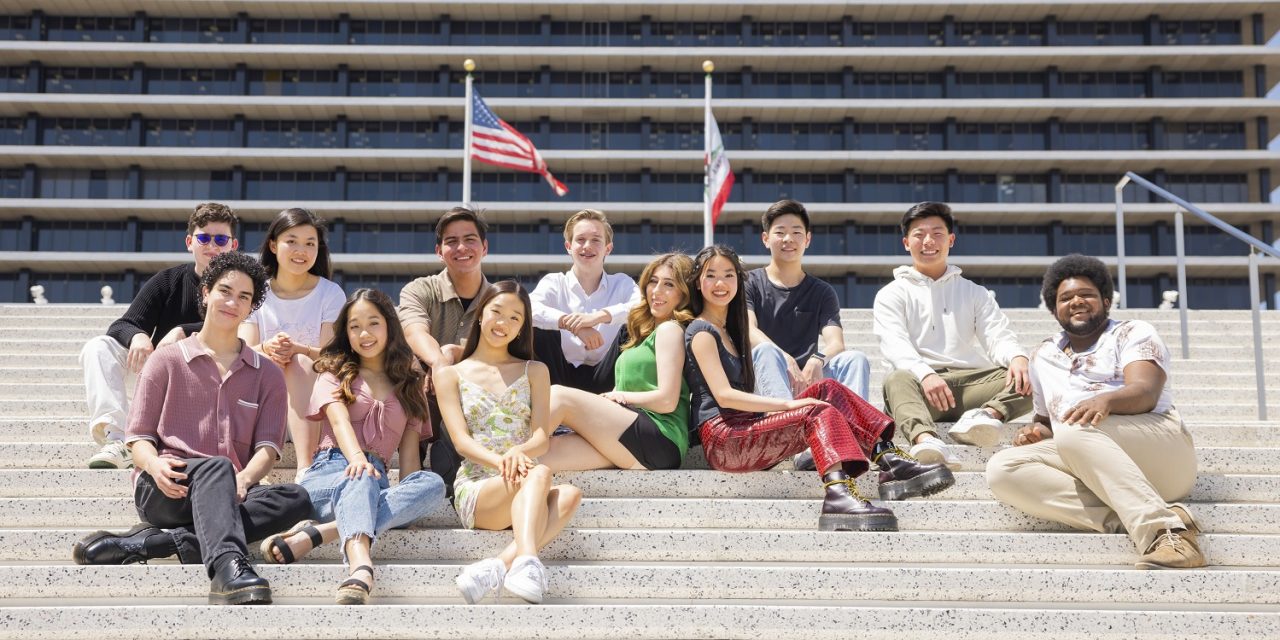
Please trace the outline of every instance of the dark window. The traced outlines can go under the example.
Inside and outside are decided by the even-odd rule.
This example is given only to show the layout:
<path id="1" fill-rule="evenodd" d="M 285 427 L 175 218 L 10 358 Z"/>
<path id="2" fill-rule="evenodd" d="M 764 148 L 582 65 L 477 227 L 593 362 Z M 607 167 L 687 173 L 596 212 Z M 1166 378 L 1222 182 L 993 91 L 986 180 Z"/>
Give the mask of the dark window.
<path id="1" fill-rule="evenodd" d="M 923 23 L 919 22 L 893 22 L 861 22 L 853 24 L 852 30 L 854 37 L 852 42 L 846 42 L 845 46 L 907 46 L 916 47 L 944 45 L 944 27 L 942 22 Z"/>
<path id="2" fill-rule="evenodd" d="M 337 138 L 336 127 L 334 121 L 261 121 L 253 120 L 245 123 L 247 147 L 288 148 L 337 148 L 342 146 Z"/>
<path id="3" fill-rule="evenodd" d="M 134 41 L 133 19 L 128 17 L 94 17 L 48 16 L 45 19 L 47 39 L 51 41 L 87 41 L 110 42 L 129 42 Z"/>
<path id="4" fill-rule="evenodd" d="M 1166 188 L 1173 193 L 1191 202 L 1213 203 L 1218 202 L 1249 202 L 1247 176 L 1242 174 L 1198 174 L 1194 175 L 1168 175 Z"/>
<path id="5" fill-rule="evenodd" d="M 236 30 L 236 19 L 200 18 L 168 18 L 148 18 L 149 40 L 153 42 L 180 43 L 225 43 L 232 39 Z"/>
<path id="6" fill-rule="evenodd" d="M 249 22 L 250 42 L 256 44 L 346 44 L 340 37 L 338 21 L 329 19 L 254 19 Z"/>
<path id="7" fill-rule="evenodd" d="M 34 226 L 36 244 L 33 250 L 44 251 L 124 251 L 131 243 L 126 242 L 127 224 L 122 221 L 37 220 Z"/>
<path id="8" fill-rule="evenodd" d="M 0 144 L 7 145 L 19 145 L 26 144 L 26 118 L 21 118 L 12 117 L 8 118 L 0 118 Z"/>
<path id="9" fill-rule="evenodd" d="M 26 250 L 25 242 L 26 238 L 22 237 L 22 222 L 17 220 L 0 221 L 0 251 L 13 251 Z"/>
<path id="10" fill-rule="evenodd" d="M 1189 122 L 1187 123 L 1170 123 L 1166 125 L 1166 143 L 1169 149 L 1246 149 L 1245 124 L 1238 122 Z"/>
<path id="11" fill-rule="evenodd" d="M 439 73 L 435 71 L 362 70 L 351 70 L 349 91 L 351 96 L 360 97 L 425 97 L 450 95 L 448 86 L 439 84 Z"/>
<path id="12" fill-rule="evenodd" d="M 956 135 L 950 142 L 950 150 L 1008 151 L 1021 150 L 1043 150 L 1045 146 L 1045 125 L 1040 123 L 1013 122 L 1015 123 L 957 123 L 956 128 Z"/>
<path id="13" fill-rule="evenodd" d="M 126 197 L 127 170 L 50 169 L 42 169 L 37 172 L 38 180 L 37 187 L 40 198 L 89 198 L 100 199 L 107 198 L 118 199 Z"/>
<path id="14" fill-rule="evenodd" d="M 838 22 L 759 22 L 751 25 L 752 36 L 745 44 L 752 46 L 802 47 L 806 46 L 831 47 L 842 46 L 842 24 Z"/>
<path id="15" fill-rule="evenodd" d="M 185 119 L 155 119 L 146 121 L 145 146 L 180 147 L 242 147 L 241 141 L 235 134 L 233 120 Z"/>
<path id="16" fill-rule="evenodd" d="M 0 67 L 0 90 L 7 92 L 23 93 L 26 92 L 34 92 L 37 88 L 28 83 L 28 77 L 29 69 L 24 66 L 22 67 Z"/>
<path id="17" fill-rule="evenodd" d="M 345 233 L 345 253 L 367 254 L 386 253 L 415 254 L 431 254 L 434 250 L 434 223 L 347 223 Z M 489 233 L 493 235 L 493 224 Z"/>
<path id="18" fill-rule="evenodd" d="M 446 143 L 445 136 L 437 134 L 437 121 L 404 122 L 400 121 L 350 121 L 348 125 L 348 146 L 352 148 L 443 148 L 451 146 Z"/>
<path id="19" fill-rule="evenodd" d="M 0 40 L 38 40 L 38 34 L 33 33 L 31 19 L 29 16 L 0 16 Z"/>
<path id="20" fill-rule="evenodd" d="M 940 124 L 918 123 L 854 123 L 855 140 L 854 148 L 869 150 L 939 150 L 943 149 L 944 126 Z"/>
<path id="21" fill-rule="evenodd" d="M 1050 231 L 1046 225 L 1035 225 L 1020 224 L 1016 225 L 965 225 L 961 230 L 963 241 L 957 242 L 951 253 L 955 255 L 984 256 L 1008 256 L 1053 255 L 1050 246 Z"/>
<path id="22" fill-rule="evenodd" d="M 249 95 L 304 96 L 332 96 L 341 93 L 337 83 L 338 72 L 334 70 L 318 69 L 302 69 L 300 70 L 249 70 L 248 75 Z"/>
<path id="23" fill-rule="evenodd" d="M 349 172 L 347 178 L 347 199 L 355 201 L 388 201 L 392 200 L 415 201 L 435 201 L 448 199 L 442 188 L 437 184 L 437 173 L 391 172 Z"/>
<path id="24" fill-rule="evenodd" d="M 529 20 L 527 21 L 460 21 L 452 23 L 449 44 L 454 45 L 494 46 L 524 46 L 545 44 L 545 40 L 541 35 L 541 22 Z"/>
<path id="25" fill-rule="evenodd" d="M 1243 74 L 1238 71 L 1200 71 L 1178 72 L 1165 71 L 1161 75 L 1161 81 L 1157 97 L 1184 97 L 1188 98 L 1211 97 L 1244 97 Z"/>
<path id="26" fill-rule="evenodd" d="M 144 169 L 142 176 L 143 199 L 209 200 L 241 199 L 241 195 L 233 192 L 232 171 L 211 171 L 195 170 L 185 171 Z"/>
<path id="27" fill-rule="evenodd" d="M 88 67 L 53 67 L 46 70 L 45 91 L 49 93 L 133 93 L 132 73 L 130 68 Z"/>
<path id="28" fill-rule="evenodd" d="M 139 222 L 139 246 L 141 252 L 169 252 L 176 251 L 183 247 L 187 230 L 185 222 Z M 240 247 L 244 250 L 252 251 L 251 247 Z"/>
<path id="29" fill-rule="evenodd" d="M 1115 196 L 1114 188 L 1121 176 L 1117 174 L 1062 174 L 1059 196 L 1055 201 L 1060 202 L 1115 202 Z M 1131 183 L 1125 187 L 1123 197 L 1126 202 L 1148 202 L 1145 191 L 1140 194 L 1138 187 Z"/>
<path id="30" fill-rule="evenodd" d="M 1044 42 L 1044 22 L 957 22 L 955 28 L 958 41 L 956 44 L 963 46 L 1041 46 Z"/>
<path id="31" fill-rule="evenodd" d="M 1160 40 L 1157 44 L 1172 45 L 1236 45 L 1243 44 L 1240 21 L 1188 20 L 1186 21 L 1162 21 L 1159 26 Z"/>
<path id="32" fill-rule="evenodd" d="M 24 196 L 23 189 L 23 176 L 24 170 L 20 168 L 5 168 L 0 170 L 0 197 L 7 198 L 18 198 Z"/>
<path id="33" fill-rule="evenodd" d="M 441 45 L 448 44 L 441 34 L 441 24 L 436 21 L 357 20 L 352 20 L 350 26 L 350 44 L 392 45 Z"/>
<path id="34" fill-rule="evenodd" d="M 298 200 L 311 201 L 344 199 L 333 172 L 314 171 L 246 171 L 244 175 L 245 191 L 245 198 L 251 200 Z"/>
<path id="35" fill-rule="evenodd" d="M 955 74 L 955 95 L 949 96 L 955 98 L 1044 98 L 1045 76 L 1044 72 L 962 72 Z"/>
<path id="36" fill-rule="evenodd" d="M 1062 72 L 1060 80 L 1058 97 L 1067 98 L 1132 98 L 1147 97 L 1147 72 Z"/>
<path id="37" fill-rule="evenodd" d="M 843 123 L 766 123 L 753 123 L 754 135 L 754 148 L 765 150 L 844 150 Z M 698 126 L 696 134 L 700 139 L 702 128 Z M 702 148 L 700 143 L 693 148 Z M 722 123 L 721 128 L 723 133 L 725 127 Z M 740 130 L 740 124 L 734 127 Z"/>
<path id="38" fill-rule="evenodd" d="M 948 193 L 949 199 L 962 202 L 989 202 L 996 203 L 1015 202 L 1026 203 L 1047 202 L 1047 177 L 1040 174 L 1007 174 L 1003 175 L 985 174 L 959 174 L 958 179 L 958 193 Z"/>
<path id="39" fill-rule="evenodd" d="M 843 97 L 862 99 L 916 99 L 941 98 L 943 91 L 943 74 L 918 72 L 913 73 L 873 72 L 853 73 L 852 94 Z"/>
<path id="40" fill-rule="evenodd" d="M 89 118 L 44 118 L 42 122 L 42 144 L 51 145 L 128 146 L 132 144 L 129 138 L 129 119 Z"/>
<path id="41" fill-rule="evenodd" d="M 193 69 L 171 68 L 146 68 L 147 94 L 167 94 L 184 95 L 189 94 L 212 95 L 241 95 L 242 91 L 235 81 L 235 71 L 230 69 Z"/>
<path id="42" fill-rule="evenodd" d="M 1067 150 L 1150 150 L 1150 126 L 1144 123 L 1088 122 L 1081 123 L 1061 123 L 1058 149 Z"/>
<path id="43" fill-rule="evenodd" d="M 1063 46 L 1140 46 L 1146 44 L 1146 23 L 1141 21 L 1118 22 L 1085 21 L 1083 22 L 1059 22 L 1056 44 Z"/>
<path id="44" fill-rule="evenodd" d="M 853 186 L 853 193 L 848 195 L 847 202 L 899 202 L 912 203 L 924 201 L 946 201 L 946 175 L 931 174 L 856 174 Z"/>

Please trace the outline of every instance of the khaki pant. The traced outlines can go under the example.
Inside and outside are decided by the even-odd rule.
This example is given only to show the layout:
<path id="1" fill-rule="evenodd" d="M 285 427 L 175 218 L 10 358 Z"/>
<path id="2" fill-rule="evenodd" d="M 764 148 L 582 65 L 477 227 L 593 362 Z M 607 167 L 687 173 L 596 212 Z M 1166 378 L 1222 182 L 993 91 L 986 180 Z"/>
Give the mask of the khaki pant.
<path id="1" fill-rule="evenodd" d="M 1111 533 L 1127 532 L 1141 554 L 1145 552 L 1162 530 L 1183 528 L 1181 520 L 1168 502 L 1186 497 L 1196 480 L 1196 458 L 1192 439 L 1175 409 L 1165 414 L 1111 415 L 1094 428 L 1063 424 L 1055 426 L 1053 439 L 999 451 L 989 460 L 985 478 L 997 499 L 1024 512 L 1079 529 Z"/>
<path id="2" fill-rule="evenodd" d="M 997 367 L 986 369 L 940 369 L 936 372 L 949 385 L 956 402 L 956 408 L 941 413 L 925 400 L 920 382 L 911 371 L 901 369 L 892 371 L 882 383 L 882 388 L 886 411 L 894 419 L 899 431 L 906 437 L 908 444 L 913 444 L 919 435 L 929 433 L 936 435 L 935 421 L 954 422 L 966 411 L 981 407 L 991 408 L 1004 416 L 1007 421 L 1027 413 L 1032 407 L 1031 398 L 1005 389 L 1007 369 Z"/>

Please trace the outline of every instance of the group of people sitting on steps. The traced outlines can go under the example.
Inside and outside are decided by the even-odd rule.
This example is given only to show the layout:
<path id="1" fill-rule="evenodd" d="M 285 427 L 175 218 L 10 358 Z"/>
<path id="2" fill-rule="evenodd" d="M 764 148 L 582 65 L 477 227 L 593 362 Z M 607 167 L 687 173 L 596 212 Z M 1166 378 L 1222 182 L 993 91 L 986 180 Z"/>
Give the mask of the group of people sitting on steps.
<path id="1" fill-rule="evenodd" d="M 254 569 L 247 544 L 260 540 L 261 561 L 288 564 L 337 539 L 349 576 L 336 590 L 339 604 L 367 603 L 375 581 L 371 547 L 384 533 L 440 511 L 448 493 L 463 528 L 513 532 L 510 545 L 462 570 L 455 583 L 468 604 L 504 590 L 534 604 L 545 598 L 548 577 L 537 553 L 568 524 L 583 497 L 579 488 L 555 481 L 555 472 L 594 469 L 676 469 L 697 445 L 713 470 L 732 472 L 762 471 L 790 459 L 798 472 L 814 471 L 825 492 L 817 527 L 825 531 L 897 531 L 893 511 L 862 496 L 855 479 L 874 467 L 882 501 L 929 495 L 953 486 L 953 468 L 981 465 L 977 454 L 1007 438 L 1005 424 L 1032 410 L 1033 418 L 987 461 L 986 478 L 996 498 L 1029 514 L 1089 531 L 1129 534 L 1145 568 L 1203 567 L 1196 521 L 1182 503 L 1196 478 L 1196 452 L 1168 391 L 1169 351 L 1148 322 L 1110 319 L 1113 281 L 1101 261 L 1075 254 L 1058 260 L 1045 272 L 1042 299 L 1063 329 L 1026 354 L 993 297 L 947 261 L 956 236 L 950 207 L 931 201 L 912 206 L 901 219 L 902 245 L 912 258 L 874 298 L 873 329 L 887 365 L 881 410 L 870 401 L 868 357 L 847 347 L 834 287 L 803 269 L 812 234 L 804 205 L 783 199 L 762 215 L 761 241 L 770 253 L 769 265 L 746 273 L 735 251 L 722 245 L 657 256 L 637 281 L 604 269 L 614 238 L 605 214 L 588 208 L 569 217 L 563 231 L 572 269 L 544 276 L 531 293 L 511 279 L 490 284 L 481 268 L 489 247 L 484 219 L 462 206 L 445 212 L 436 225 L 435 251 L 445 269 L 404 285 L 397 307 L 382 291 L 361 288 L 348 296 L 331 280 L 325 223 L 305 208 L 285 209 L 268 227 L 259 259 L 238 251 L 237 217 L 225 204 L 201 203 L 190 217 L 185 242 L 195 260 L 151 277 L 122 317 L 82 350 L 91 433 L 103 448 L 88 461 L 91 468 L 133 468 L 134 498 L 141 523 L 124 533 L 95 532 L 73 545 L 78 564 L 125 564 L 176 555 L 182 563 L 203 563 L 211 580 L 210 603 L 270 603 L 270 586 Z M 297 456 L 297 475 L 267 479 L 289 439 Z M 910 451 L 894 445 L 899 430 Z"/>

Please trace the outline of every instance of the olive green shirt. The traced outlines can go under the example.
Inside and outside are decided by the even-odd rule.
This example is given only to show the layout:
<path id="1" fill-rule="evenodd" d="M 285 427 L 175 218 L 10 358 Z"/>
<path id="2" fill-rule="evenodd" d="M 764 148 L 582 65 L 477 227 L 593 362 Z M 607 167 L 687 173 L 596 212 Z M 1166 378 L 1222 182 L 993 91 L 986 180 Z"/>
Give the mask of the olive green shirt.
<path id="1" fill-rule="evenodd" d="M 476 312 L 475 308 L 464 308 L 462 300 L 456 292 L 446 270 L 442 270 L 439 274 L 417 278 L 403 287 L 400 293 L 400 302 L 396 312 L 404 329 L 417 324 L 426 324 L 429 334 L 441 345 L 454 344 L 463 345 L 468 335 L 471 325 L 475 320 Z M 477 300 L 491 284 L 485 277 L 477 294 Z"/>

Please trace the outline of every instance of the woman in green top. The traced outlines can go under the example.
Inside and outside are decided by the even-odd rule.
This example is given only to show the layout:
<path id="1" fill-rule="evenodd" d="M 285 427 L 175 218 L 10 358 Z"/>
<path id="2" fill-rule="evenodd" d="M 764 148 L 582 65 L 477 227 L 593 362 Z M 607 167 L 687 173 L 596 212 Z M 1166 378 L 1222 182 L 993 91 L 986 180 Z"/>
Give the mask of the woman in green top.
<path id="1" fill-rule="evenodd" d="M 599 395 L 560 385 L 551 386 L 549 425 L 568 425 L 575 433 L 552 437 L 550 448 L 539 460 L 555 471 L 615 468 L 628 469 L 674 469 L 680 466 L 688 446 L 689 391 L 683 375 L 684 355 L 684 325 L 692 318 L 687 308 L 690 298 L 686 282 L 692 271 L 692 260 L 682 253 L 669 253 L 658 257 L 643 270 L 640 280 L 643 295 L 641 303 L 632 308 L 627 317 L 627 339 L 615 364 L 615 389 Z"/>

